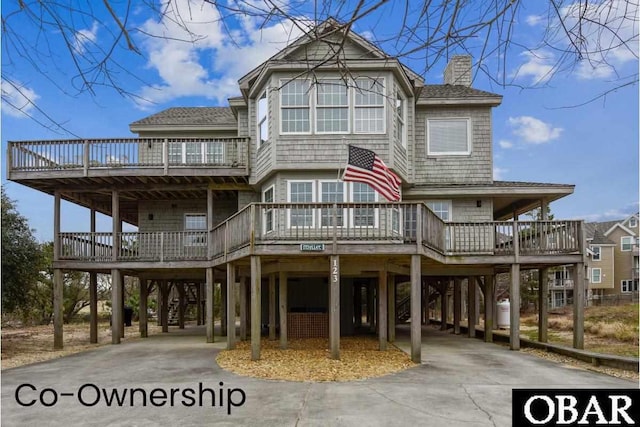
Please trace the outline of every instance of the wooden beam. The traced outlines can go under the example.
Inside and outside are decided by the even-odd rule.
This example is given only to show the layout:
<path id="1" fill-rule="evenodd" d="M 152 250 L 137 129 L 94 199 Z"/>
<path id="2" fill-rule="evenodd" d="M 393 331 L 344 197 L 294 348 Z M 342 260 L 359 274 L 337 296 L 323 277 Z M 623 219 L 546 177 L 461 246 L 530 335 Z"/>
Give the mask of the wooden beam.
<path id="1" fill-rule="evenodd" d="M 329 296 L 329 339 L 330 357 L 335 360 L 340 360 L 340 260 L 338 255 L 332 255 L 330 259 Z"/>
<path id="2" fill-rule="evenodd" d="M 441 321 L 440 330 L 445 331 L 447 330 L 447 318 L 448 308 L 447 303 L 448 285 L 448 281 L 444 280 L 441 287 Z"/>
<path id="3" fill-rule="evenodd" d="M 206 343 L 214 343 L 214 273 L 213 268 L 206 268 L 205 303 L 205 314 L 206 336 Z"/>
<path id="4" fill-rule="evenodd" d="M 411 258 L 411 358 L 414 363 L 421 363 L 421 259 L 420 255 L 412 255 Z"/>
<path id="5" fill-rule="evenodd" d="M 520 324 L 520 265 L 515 263 L 511 265 L 511 276 L 510 299 L 510 350 L 520 350 L 520 338 L 519 334 Z"/>
<path id="6" fill-rule="evenodd" d="M 186 283 L 182 282 L 176 284 L 178 291 L 179 304 L 178 309 L 178 321 L 179 329 L 184 329 L 185 327 L 185 289 Z"/>
<path id="7" fill-rule="evenodd" d="M 245 341 L 247 340 L 248 308 L 247 288 L 248 284 L 248 276 L 244 275 L 240 276 L 239 301 L 239 311 L 240 321 L 239 336 L 240 340 Z"/>
<path id="8" fill-rule="evenodd" d="M 379 351 L 387 351 L 388 331 L 387 311 L 388 297 L 388 274 L 386 269 L 379 270 L 378 285 L 378 317 Z"/>
<path id="9" fill-rule="evenodd" d="M 261 260 L 259 256 L 250 256 L 251 268 L 251 359 L 255 361 L 260 359 L 261 345 L 261 264 Z"/>
<path id="10" fill-rule="evenodd" d="M 53 312 L 54 334 L 54 349 L 63 349 L 63 331 L 64 299 L 63 295 L 64 285 L 63 271 L 59 269 L 54 269 L 53 280 Z"/>
<path id="11" fill-rule="evenodd" d="M 170 288 L 168 280 L 162 280 L 160 284 L 162 305 L 161 314 L 162 318 L 161 323 L 163 333 L 168 333 L 168 299 Z"/>
<path id="12" fill-rule="evenodd" d="M 286 349 L 288 345 L 287 317 L 288 309 L 287 292 L 288 294 L 288 281 L 287 272 L 281 271 L 279 274 L 279 304 L 280 326 L 280 349 Z"/>
<path id="13" fill-rule="evenodd" d="M 485 342 L 493 342 L 493 332 L 494 326 L 493 322 L 494 296 L 495 290 L 494 278 L 495 276 L 491 275 L 487 275 L 484 279 L 484 326 L 484 336 Z"/>
<path id="14" fill-rule="evenodd" d="M 577 263 L 575 266 L 574 276 L 573 309 L 573 347 L 577 349 L 584 349 L 584 315 L 585 281 L 585 268 L 583 263 Z"/>
<path id="15" fill-rule="evenodd" d="M 467 280 L 467 309 L 468 317 L 467 315 L 468 323 L 468 336 L 471 338 L 475 338 L 475 332 L 476 306 L 475 302 L 476 298 L 476 289 L 477 285 L 474 276 L 469 276 Z"/>
<path id="16" fill-rule="evenodd" d="M 98 343 L 98 312 L 97 314 L 98 306 L 97 277 L 97 272 L 89 272 L 89 299 L 90 319 L 90 323 L 89 327 L 90 331 L 90 336 L 89 343 Z"/>
<path id="17" fill-rule="evenodd" d="M 395 342 L 396 335 L 395 331 L 396 325 L 396 296 L 395 275 L 390 275 L 387 283 L 388 287 L 387 295 L 388 297 L 388 313 L 387 317 L 388 325 L 388 341 L 392 343 Z"/>
<path id="18" fill-rule="evenodd" d="M 548 290 L 549 280 L 548 276 L 549 268 L 542 268 L 538 270 L 539 272 L 539 282 L 538 305 L 539 314 L 538 319 L 538 341 L 544 343 L 548 342 L 548 305 L 547 300 L 549 289 Z"/>
<path id="19" fill-rule="evenodd" d="M 269 324 L 268 326 L 269 340 L 276 340 L 276 274 L 270 274 L 269 277 L 269 315 Z"/>
<path id="20" fill-rule="evenodd" d="M 227 349 L 230 350 L 235 348 L 236 334 L 236 324 L 235 285 L 236 280 L 235 267 L 233 264 L 229 263 L 227 265 L 226 305 L 227 321 L 226 323 L 227 327 Z"/>
<path id="21" fill-rule="evenodd" d="M 111 288 L 112 305 L 111 328 L 112 344 L 120 344 L 121 337 L 120 334 L 120 326 L 122 322 L 123 316 L 121 309 L 121 295 L 122 289 L 120 285 L 121 279 L 120 281 L 121 271 L 115 268 L 111 273 L 112 284 Z"/>
<path id="22" fill-rule="evenodd" d="M 148 305 L 148 291 L 147 280 L 140 278 L 139 281 L 140 301 L 139 304 L 139 330 L 141 338 L 146 338 L 148 335 L 148 315 L 147 311 Z"/>
<path id="23" fill-rule="evenodd" d="M 461 314 L 462 302 L 462 292 L 461 279 L 458 277 L 454 277 L 454 290 L 453 297 L 454 311 L 453 316 L 454 330 L 454 334 L 459 335 L 461 330 L 460 329 Z"/>

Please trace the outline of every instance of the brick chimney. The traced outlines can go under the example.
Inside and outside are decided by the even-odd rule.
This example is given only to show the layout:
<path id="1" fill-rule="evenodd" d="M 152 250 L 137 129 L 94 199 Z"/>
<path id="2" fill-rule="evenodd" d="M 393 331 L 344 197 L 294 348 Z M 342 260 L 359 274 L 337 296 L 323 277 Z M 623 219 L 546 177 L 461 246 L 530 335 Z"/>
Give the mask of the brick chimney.
<path id="1" fill-rule="evenodd" d="M 444 84 L 471 86 L 471 75 L 472 59 L 470 55 L 454 55 L 444 70 Z"/>

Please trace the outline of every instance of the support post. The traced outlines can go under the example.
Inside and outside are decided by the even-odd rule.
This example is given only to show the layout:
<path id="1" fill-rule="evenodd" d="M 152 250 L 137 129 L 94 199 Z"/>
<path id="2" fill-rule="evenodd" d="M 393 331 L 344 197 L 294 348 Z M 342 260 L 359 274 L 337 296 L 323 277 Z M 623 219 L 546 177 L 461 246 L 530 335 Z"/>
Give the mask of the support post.
<path id="1" fill-rule="evenodd" d="M 477 285 L 474 277 L 469 276 L 467 279 L 467 293 L 468 301 L 467 299 L 468 313 L 468 336 L 471 338 L 475 338 L 475 323 L 476 315 L 475 311 L 476 305 L 475 303 L 476 299 L 476 291 Z"/>
<path id="2" fill-rule="evenodd" d="M 462 294 L 461 279 L 457 277 L 454 280 L 454 302 L 453 300 L 454 308 L 453 318 L 454 328 L 454 334 L 459 335 L 460 333 L 461 310 L 462 300 Z"/>
<path id="3" fill-rule="evenodd" d="M 261 341 L 261 330 L 260 326 L 261 320 L 261 260 L 259 256 L 252 255 L 250 258 L 251 266 L 251 357 L 254 361 L 260 359 Z"/>
<path id="4" fill-rule="evenodd" d="M 276 340 L 276 277 L 275 273 L 269 275 L 269 324 L 268 328 L 269 340 Z"/>
<path id="5" fill-rule="evenodd" d="M 490 275 L 486 275 L 484 279 L 485 283 L 484 288 L 484 323 L 485 321 L 484 330 L 484 338 L 485 342 L 493 342 L 493 330 L 494 326 L 493 322 L 494 296 L 494 276 Z"/>
<path id="6" fill-rule="evenodd" d="M 145 279 L 140 279 L 139 282 L 140 293 L 139 312 L 139 330 L 141 338 L 146 338 L 148 335 L 148 317 L 147 313 L 148 305 L 148 281 Z"/>
<path id="7" fill-rule="evenodd" d="M 541 268 L 539 271 L 539 283 L 538 306 L 539 313 L 538 320 L 538 341 L 544 343 L 548 342 L 548 306 L 547 302 L 549 278 L 548 277 L 548 268 Z"/>
<path id="8" fill-rule="evenodd" d="M 112 289 L 111 288 L 112 303 L 111 330 L 112 340 L 112 344 L 120 344 L 121 340 L 119 325 L 122 323 L 123 314 L 121 310 L 121 295 L 122 289 L 120 285 L 121 279 L 120 281 L 121 272 L 117 269 L 111 269 Z"/>
<path id="9" fill-rule="evenodd" d="M 121 270 L 120 273 L 120 285 L 119 283 L 120 289 L 120 323 L 118 323 L 118 328 L 120 328 L 120 338 L 124 338 L 124 296 L 125 298 L 124 291 L 125 290 L 124 283 L 124 273 L 123 275 Z"/>
<path id="10" fill-rule="evenodd" d="M 387 286 L 388 278 L 386 269 L 384 269 L 379 271 L 378 284 L 378 307 L 379 311 L 378 318 L 379 348 L 380 351 L 386 351 L 388 338 L 387 327 L 388 327 L 387 320 L 388 287 Z"/>
<path id="11" fill-rule="evenodd" d="M 211 267 L 206 269 L 205 302 L 205 314 L 206 336 L 206 343 L 214 343 L 214 271 Z"/>
<path id="12" fill-rule="evenodd" d="M 220 315 L 221 333 L 222 337 L 227 335 L 227 305 L 227 301 L 228 283 L 221 283 L 220 286 L 221 303 L 220 304 Z"/>
<path id="13" fill-rule="evenodd" d="M 573 301 L 573 347 L 577 349 L 584 349 L 584 309 L 585 287 L 585 269 L 583 263 L 578 263 L 575 265 Z"/>
<path id="14" fill-rule="evenodd" d="M 246 275 L 240 277 L 239 303 L 239 307 L 240 313 L 239 312 L 240 319 L 239 338 L 243 341 L 247 341 L 247 326 L 248 320 L 247 309 L 248 305 L 247 302 L 247 285 L 248 279 Z"/>
<path id="15" fill-rule="evenodd" d="M 230 350 L 235 348 L 236 334 L 236 317 L 235 294 L 235 282 L 236 280 L 235 267 L 232 263 L 227 263 L 227 287 L 226 285 L 227 293 L 226 305 L 227 323 L 226 321 L 227 329 L 227 349 Z"/>
<path id="16" fill-rule="evenodd" d="M 371 283 L 367 283 L 367 320 L 370 332 L 375 332 L 375 323 L 374 316 L 375 318 L 374 297 L 374 288 Z"/>
<path id="17" fill-rule="evenodd" d="M 288 345 L 287 317 L 288 307 L 287 295 L 288 289 L 288 281 L 287 272 L 283 271 L 279 271 L 279 298 L 280 332 L 280 349 L 286 349 Z"/>
<path id="18" fill-rule="evenodd" d="M 441 289 L 441 324 L 440 328 L 443 332 L 447 330 L 447 315 L 448 311 L 447 302 L 448 287 L 448 283 L 445 279 L 442 284 Z"/>
<path id="19" fill-rule="evenodd" d="M 178 308 L 178 324 L 180 330 L 185 328 L 185 290 L 186 283 L 182 282 L 183 283 L 177 283 L 179 303 Z"/>
<path id="20" fill-rule="evenodd" d="M 421 363 L 421 310 L 422 306 L 421 301 L 421 262 L 420 255 L 411 255 L 411 265 L 410 269 L 411 285 L 411 358 L 414 363 Z"/>
<path id="21" fill-rule="evenodd" d="M 54 269 L 53 286 L 54 284 L 53 301 L 54 339 L 54 349 L 63 349 L 63 320 L 64 304 L 63 291 L 64 287 L 63 272 L 61 269 Z"/>
<path id="22" fill-rule="evenodd" d="M 89 297 L 90 319 L 90 343 L 98 343 L 98 312 L 97 314 L 98 306 L 97 277 L 97 272 L 89 272 L 89 289 L 90 293 Z"/>
<path id="23" fill-rule="evenodd" d="M 202 304 L 201 306 L 202 300 L 202 288 L 201 283 L 197 283 L 196 286 L 196 316 L 197 320 L 196 323 L 198 326 L 202 324 Z"/>
<path id="24" fill-rule="evenodd" d="M 520 350 L 520 335 L 519 337 L 520 322 L 520 265 L 515 263 L 511 265 L 511 278 L 510 301 L 510 350 Z"/>
<path id="25" fill-rule="evenodd" d="M 161 314 L 162 318 L 161 322 L 162 326 L 162 333 L 168 333 L 168 302 L 169 290 L 170 288 L 167 280 L 161 280 L 161 289 L 162 309 Z"/>
<path id="26" fill-rule="evenodd" d="M 395 342 L 396 333 L 395 329 L 396 325 L 395 321 L 396 319 L 396 295 L 395 276 L 391 274 L 387 282 L 388 288 L 387 292 L 388 302 L 388 341 L 392 343 Z"/>
<path id="27" fill-rule="evenodd" d="M 355 319 L 354 326 L 356 330 L 362 327 L 362 287 L 361 283 L 355 281 L 354 286 L 354 315 Z"/>
<path id="28" fill-rule="evenodd" d="M 338 255 L 332 255 L 330 258 L 330 269 L 329 292 L 329 339 L 330 355 L 333 360 L 340 360 L 340 261 Z"/>

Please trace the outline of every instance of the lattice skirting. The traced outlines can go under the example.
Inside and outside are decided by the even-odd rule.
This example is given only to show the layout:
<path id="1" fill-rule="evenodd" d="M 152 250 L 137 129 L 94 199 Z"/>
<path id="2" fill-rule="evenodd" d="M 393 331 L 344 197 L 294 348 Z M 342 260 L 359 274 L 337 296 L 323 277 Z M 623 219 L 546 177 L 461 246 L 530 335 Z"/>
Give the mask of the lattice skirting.
<path id="1" fill-rule="evenodd" d="M 287 326 L 288 336 L 291 338 L 328 338 L 328 313 L 287 313 Z"/>

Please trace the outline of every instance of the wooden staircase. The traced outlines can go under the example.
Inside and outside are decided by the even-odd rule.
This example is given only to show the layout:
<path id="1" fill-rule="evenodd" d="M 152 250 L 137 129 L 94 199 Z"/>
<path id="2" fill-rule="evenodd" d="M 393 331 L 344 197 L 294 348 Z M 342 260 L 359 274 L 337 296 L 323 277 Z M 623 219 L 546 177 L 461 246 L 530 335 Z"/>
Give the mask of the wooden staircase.
<path id="1" fill-rule="evenodd" d="M 178 285 L 171 286 L 168 302 L 168 325 L 178 325 L 179 321 L 180 301 L 180 294 L 178 290 Z M 190 305 L 197 305 L 197 288 L 198 284 L 188 283 L 184 285 L 185 293 L 185 302 L 184 300 L 185 308 L 184 306 L 185 312 Z"/>

